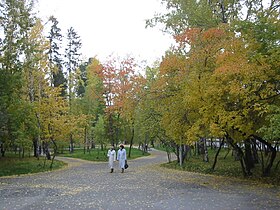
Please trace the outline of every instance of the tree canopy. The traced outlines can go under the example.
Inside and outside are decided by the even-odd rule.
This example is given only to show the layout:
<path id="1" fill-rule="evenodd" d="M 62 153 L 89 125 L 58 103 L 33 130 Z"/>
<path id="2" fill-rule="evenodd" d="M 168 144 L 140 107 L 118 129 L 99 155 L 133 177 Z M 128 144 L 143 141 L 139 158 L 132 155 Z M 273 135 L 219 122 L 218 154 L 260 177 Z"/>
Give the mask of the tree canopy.
<path id="1" fill-rule="evenodd" d="M 33 14 L 34 1 L 20 1 L 2 0 L 0 4 L 0 52 L 0 143 L 2 151 L 16 147 L 22 150 L 33 150 L 36 157 L 43 151 L 48 155 L 51 148 L 55 154 L 59 148 L 70 147 L 70 151 L 74 152 L 74 144 L 81 145 L 88 149 L 97 143 L 103 146 L 125 143 L 141 145 L 158 141 L 170 147 L 174 147 L 179 161 L 183 163 L 187 151 L 199 144 L 206 147 L 205 139 L 223 139 L 234 151 L 240 161 L 244 175 L 250 175 L 255 163 L 262 162 L 262 175 L 269 175 L 275 159 L 279 142 L 279 86 L 280 42 L 279 1 L 245 0 L 234 1 L 230 0 L 217 1 L 201 0 L 161 0 L 166 7 L 166 13 L 160 14 L 147 21 L 147 26 L 163 24 L 166 30 L 173 35 L 176 45 L 166 51 L 165 55 L 152 66 L 141 67 L 131 55 L 123 58 L 110 56 L 103 62 L 94 57 L 82 62 L 80 53 L 82 42 L 78 32 L 71 26 L 64 35 L 59 26 L 59 20 L 53 16 L 45 24 Z M 50 31 L 45 35 L 45 25 L 50 26 Z M 264 148 L 267 155 L 262 154 Z M 63 40 L 66 45 L 63 50 Z"/>

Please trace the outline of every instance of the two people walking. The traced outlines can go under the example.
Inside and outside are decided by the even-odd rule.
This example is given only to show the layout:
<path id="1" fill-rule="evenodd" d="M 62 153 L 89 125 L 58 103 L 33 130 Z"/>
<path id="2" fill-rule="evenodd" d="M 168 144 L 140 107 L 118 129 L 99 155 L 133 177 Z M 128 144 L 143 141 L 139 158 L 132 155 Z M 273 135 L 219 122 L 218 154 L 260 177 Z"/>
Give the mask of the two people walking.
<path id="1" fill-rule="evenodd" d="M 124 170 L 127 166 L 127 160 L 126 151 L 123 144 L 121 144 L 119 149 L 117 153 L 117 161 L 119 161 L 119 169 L 120 167 L 122 174 L 124 171 Z M 109 168 L 112 170 L 109 172 L 113 173 L 114 169 L 114 162 L 116 159 L 116 152 L 113 146 L 108 150 L 108 154 L 107 155 L 109 159 Z"/>

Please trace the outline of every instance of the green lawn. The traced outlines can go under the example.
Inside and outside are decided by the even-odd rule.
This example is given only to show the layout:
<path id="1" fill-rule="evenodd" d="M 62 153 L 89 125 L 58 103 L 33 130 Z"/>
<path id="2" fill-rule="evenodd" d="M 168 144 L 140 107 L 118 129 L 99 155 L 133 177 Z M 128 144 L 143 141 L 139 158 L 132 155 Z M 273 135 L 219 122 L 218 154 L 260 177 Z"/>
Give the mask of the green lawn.
<path id="1" fill-rule="evenodd" d="M 0 157 L 0 177 L 5 176 L 28 174 L 49 171 L 50 169 L 51 160 L 45 160 L 45 157 L 40 157 L 39 160 L 34 157 L 28 157 L 20 158 L 19 155 L 12 152 L 6 152 L 4 157 Z M 75 149 L 74 153 L 70 154 L 67 150 L 63 154 L 59 154 L 59 156 L 78 158 L 91 161 L 107 161 L 107 150 L 93 149 L 88 152 L 84 153 L 84 149 Z M 148 153 L 144 153 L 140 150 L 133 148 L 132 147 L 131 157 L 127 159 L 134 159 L 143 156 L 149 155 Z M 55 160 L 52 167 L 52 170 L 58 169 L 64 167 L 65 163 Z M 127 154 L 128 156 L 128 148 L 126 148 Z"/>
<path id="2" fill-rule="evenodd" d="M 51 170 L 50 167 L 51 162 L 50 160 L 46 160 L 46 162 L 44 157 L 42 157 L 38 160 L 37 158 L 33 157 L 23 157 L 25 158 L 14 157 L 14 155 L 11 155 L 7 153 L 5 157 L 1 157 L 0 160 L 0 177 L 3 176 L 19 175 L 24 174 L 36 173 L 40 172 L 49 171 Z M 54 161 L 52 168 L 52 170 L 57 169 L 61 168 L 66 164 L 60 161 Z"/>
<path id="3" fill-rule="evenodd" d="M 213 174 L 223 176 L 232 177 L 243 178 L 242 170 L 239 161 L 235 161 L 231 151 L 226 157 L 227 151 L 226 149 L 221 150 L 220 154 L 219 154 L 216 166 L 214 171 L 211 170 L 216 152 L 215 150 L 210 150 L 209 148 L 208 152 L 209 156 L 209 162 L 202 162 L 202 156 L 197 155 L 195 156 L 193 155 L 187 159 L 184 163 L 182 167 L 175 161 L 171 163 L 162 164 L 162 166 L 175 169 L 201 173 L 208 174 Z M 262 182 L 276 185 L 280 185 L 280 167 L 275 171 L 275 165 L 280 159 L 280 155 L 279 152 L 272 168 L 272 172 L 270 177 L 262 177 L 260 171 L 261 173 L 261 164 L 256 164 L 254 169 L 252 171 L 254 176 L 248 177 L 248 179 L 255 180 Z"/>
<path id="4" fill-rule="evenodd" d="M 84 150 L 82 149 L 76 149 L 75 148 L 74 153 L 70 153 L 67 151 L 62 154 L 58 154 L 58 156 L 69 157 L 82 159 L 92 161 L 106 161 L 108 160 L 107 153 L 108 150 L 106 149 L 103 150 L 99 149 L 92 149 L 88 151 L 84 152 Z M 130 159 L 134 159 L 143 156 L 149 155 L 149 153 L 144 153 L 140 150 L 135 148 L 132 148 L 131 153 L 131 157 L 128 157 L 129 160 Z M 128 156 L 129 148 L 126 148 L 127 154 L 127 156 Z"/>

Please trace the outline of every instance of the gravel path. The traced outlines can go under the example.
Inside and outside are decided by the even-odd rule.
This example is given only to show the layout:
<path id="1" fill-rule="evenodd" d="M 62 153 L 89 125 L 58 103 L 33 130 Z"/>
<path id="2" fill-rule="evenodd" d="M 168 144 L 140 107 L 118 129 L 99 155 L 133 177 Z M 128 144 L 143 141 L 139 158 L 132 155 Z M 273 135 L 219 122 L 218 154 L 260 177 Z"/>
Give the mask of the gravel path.
<path id="1" fill-rule="evenodd" d="M 129 209 L 156 209 L 160 210 L 167 209 L 173 210 L 176 209 L 196 209 L 224 209 L 280 209 L 280 187 L 262 186 L 242 181 L 213 176 L 173 170 L 160 167 L 159 163 L 166 162 L 166 156 L 164 152 L 157 151 L 153 150 L 151 156 L 140 158 L 135 160 L 129 161 L 129 168 L 122 174 L 118 168 L 113 174 L 109 173 L 107 163 L 96 163 L 68 158 L 58 158 L 68 163 L 68 167 L 61 170 L 51 172 L 29 175 L 0 178 L 0 210 L 21 209 L 91 209 L 110 209 L 114 210 Z"/>

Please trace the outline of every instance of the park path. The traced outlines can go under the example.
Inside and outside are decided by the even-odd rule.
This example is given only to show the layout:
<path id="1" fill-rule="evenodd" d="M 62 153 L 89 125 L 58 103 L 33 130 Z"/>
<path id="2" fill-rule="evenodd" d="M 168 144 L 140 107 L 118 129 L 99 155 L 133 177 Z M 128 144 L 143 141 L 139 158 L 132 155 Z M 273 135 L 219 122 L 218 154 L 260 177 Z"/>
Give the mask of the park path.
<path id="1" fill-rule="evenodd" d="M 27 210 L 36 209 L 111 209 L 115 210 L 138 209 L 176 210 L 209 209 L 221 210 L 232 209 L 280 209 L 280 187 L 262 186 L 252 183 L 249 184 L 241 180 L 213 176 L 173 170 L 160 167 L 159 164 L 167 161 L 165 153 L 160 151 L 152 150 L 150 156 L 129 161 L 129 168 L 122 174 L 117 168 L 114 173 L 110 173 L 106 163 L 95 163 L 87 161 L 68 158 L 58 158 L 68 163 L 68 167 L 57 171 L 27 175 L 0 178 L 0 210 L 22 209 Z"/>

